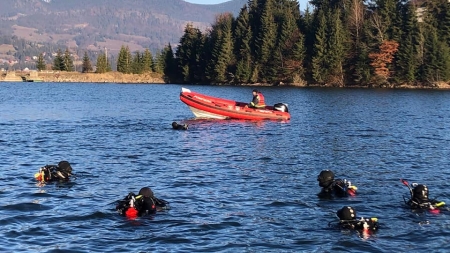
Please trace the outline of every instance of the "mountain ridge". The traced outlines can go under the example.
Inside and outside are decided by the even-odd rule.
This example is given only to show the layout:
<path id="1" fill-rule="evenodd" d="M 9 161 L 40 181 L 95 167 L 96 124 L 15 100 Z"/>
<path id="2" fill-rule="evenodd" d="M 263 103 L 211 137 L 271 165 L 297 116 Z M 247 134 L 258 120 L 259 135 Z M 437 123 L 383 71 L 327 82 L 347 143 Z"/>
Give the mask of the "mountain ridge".
<path id="1" fill-rule="evenodd" d="M 1 35 L 14 35 L 25 40 L 38 43 L 49 42 L 64 45 L 70 48 L 85 48 L 89 50 L 101 50 L 108 47 L 113 52 L 119 49 L 121 45 L 129 45 L 131 50 L 140 50 L 147 47 L 153 51 L 163 48 L 167 43 L 177 44 L 185 27 L 189 22 L 203 31 L 214 22 L 215 16 L 223 12 L 231 12 L 235 17 L 246 2 L 242 0 L 234 0 L 220 4 L 206 5 L 189 3 L 181 0 L 76 0 L 0 0 L 0 27 Z"/>

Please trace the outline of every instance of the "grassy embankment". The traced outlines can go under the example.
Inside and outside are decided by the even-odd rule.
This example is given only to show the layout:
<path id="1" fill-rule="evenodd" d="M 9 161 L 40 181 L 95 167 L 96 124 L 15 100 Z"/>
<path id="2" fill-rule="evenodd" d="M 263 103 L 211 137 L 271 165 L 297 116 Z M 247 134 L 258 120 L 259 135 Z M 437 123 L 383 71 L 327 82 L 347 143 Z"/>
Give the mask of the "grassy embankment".
<path id="1" fill-rule="evenodd" d="M 21 72 L 17 71 L 13 72 L 4 73 L 0 75 L 0 81 L 19 81 L 20 79 L 28 81 L 55 82 L 67 82 L 112 83 L 165 83 L 161 75 L 157 73 L 135 74 L 123 74 L 119 72 L 110 72 L 100 74 L 96 73 L 63 72 L 59 71 L 29 72 Z"/>

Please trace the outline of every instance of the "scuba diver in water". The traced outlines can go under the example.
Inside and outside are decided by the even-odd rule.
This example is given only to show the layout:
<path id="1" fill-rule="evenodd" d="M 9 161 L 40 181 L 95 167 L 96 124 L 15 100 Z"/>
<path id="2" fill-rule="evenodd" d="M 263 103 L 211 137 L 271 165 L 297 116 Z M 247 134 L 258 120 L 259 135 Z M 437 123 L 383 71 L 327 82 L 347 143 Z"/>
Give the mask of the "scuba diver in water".
<path id="1" fill-rule="evenodd" d="M 116 209 L 120 214 L 129 218 L 134 218 L 144 216 L 150 214 L 155 214 L 157 211 L 168 210 L 169 208 L 168 202 L 162 199 L 159 199 L 155 197 L 152 191 L 149 187 L 143 187 L 139 192 L 138 196 L 131 192 L 123 200 L 119 200 L 116 206 Z"/>
<path id="2" fill-rule="evenodd" d="M 367 232 L 376 231 L 379 227 L 377 218 L 369 218 L 357 217 L 356 211 L 353 207 L 349 206 L 345 206 L 335 213 L 339 219 L 339 223 L 337 224 L 338 228 L 355 230 L 363 232 Z"/>
<path id="3" fill-rule="evenodd" d="M 353 186 L 350 181 L 339 179 L 334 179 L 334 173 L 330 170 L 322 170 L 318 176 L 317 182 L 319 182 L 319 186 L 322 187 L 321 191 L 318 195 L 321 197 L 330 197 L 334 196 L 339 197 L 353 196 L 356 195 L 357 188 L 354 184 Z"/>
<path id="4" fill-rule="evenodd" d="M 35 179 L 43 183 L 47 182 L 58 181 L 69 181 L 69 180 L 72 175 L 72 168 L 69 162 L 67 161 L 61 161 L 56 165 L 46 165 L 40 168 L 38 172 L 34 174 Z"/>
<path id="5" fill-rule="evenodd" d="M 445 202 L 434 199 L 429 199 L 428 195 L 429 195 L 428 187 L 423 184 L 418 184 L 414 183 L 410 185 L 406 180 L 401 179 L 402 183 L 408 187 L 410 191 L 411 197 L 408 201 L 404 196 L 404 201 L 411 209 L 418 210 L 428 210 L 432 212 L 439 213 L 439 209 L 445 206 Z"/>
<path id="6" fill-rule="evenodd" d="M 172 122 L 172 128 L 176 130 L 186 130 L 188 129 L 188 125 L 186 124 L 179 124 L 176 122 Z"/>

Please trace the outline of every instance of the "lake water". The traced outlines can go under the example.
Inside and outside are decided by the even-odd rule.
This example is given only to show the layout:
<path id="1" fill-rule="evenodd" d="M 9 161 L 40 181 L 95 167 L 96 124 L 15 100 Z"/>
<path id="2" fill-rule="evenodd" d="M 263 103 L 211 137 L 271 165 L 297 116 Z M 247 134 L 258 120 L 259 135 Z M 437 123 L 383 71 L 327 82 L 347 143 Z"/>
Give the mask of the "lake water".
<path id="1" fill-rule="evenodd" d="M 0 83 L 0 246 L 0 252 L 423 252 L 450 252 L 450 212 L 437 215 L 415 213 L 404 207 L 403 196 L 408 196 L 408 189 L 399 182 L 400 178 L 429 185 L 430 196 L 450 203 L 450 91 L 343 89 L 313 89 L 286 87 L 261 87 L 268 104 L 287 102 L 292 116 L 289 122 L 267 121 L 195 120 L 192 113 L 179 99 L 180 85 L 91 84 L 65 83 Z M 172 209 L 149 218 L 129 220 L 116 214 L 114 201 L 122 198 L 132 191 L 137 193 L 142 186 L 151 186 L 156 196 L 170 202 Z M 368 238 L 353 232 L 330 229 L 327 223 L 337 221 L 335 212 L 345 205 L 353 205 L 359 216 L 378 217 L 381 228 Z M 322 169 L 332 169 L 338 178 L 346 178 L 359 187 L 359 196 L 321 201 L 317 196 L 319 189 L 316 179 Z M 77 177 L 69 183 L 52 183 L 40 187 L 32 177 L 42 165 L 57 163 L 61 160 L 69 160 Z M 210 95 L 243 101 L 251 101 L 251 87 L 185 86 L 192 90 Z M 188 131 L 171 130 L 172 121 L 189 123 Z"/>

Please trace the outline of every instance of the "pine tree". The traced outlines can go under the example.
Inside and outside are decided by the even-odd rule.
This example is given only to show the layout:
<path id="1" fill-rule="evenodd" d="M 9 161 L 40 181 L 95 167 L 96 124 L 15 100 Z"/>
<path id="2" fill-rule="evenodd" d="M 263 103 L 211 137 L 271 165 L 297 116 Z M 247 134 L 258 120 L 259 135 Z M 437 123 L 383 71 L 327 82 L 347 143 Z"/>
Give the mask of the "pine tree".
<path id="1" fill-rule="evenodd" d="M 122 45 L 120 50 L 118 54 L 117 67 L 117 71 L 123 73 L 125 73 L 126 69 L 127 62 L 126 55 L 126 50 L 124 45 Z"/>
<path id="2" fill-rule="evenodd" d="M 231 60 L 233 47 L 232 36 L 232 26 L 233 20 L 232 15 L 228 13 L 220 15 L 216 18 L 216 22 L 213 26 L 211 35 L 213 43 L 212 48 L 210 64 L 208 64 L 206 71 L 210 81 L 214 82 L 223 83 L 227 81 L 227 77 Z"/>
<path id="3" fill-rule="evenodd" d="M 332 14 L 329 22 L 328 23 L 328 31 L 327 52 L 326 56 L 327 60 L 327 66 L 329 74 L 327 78 L 327 82 L 341 86 L 344 84 L 344 79 L 343 66 L 345 50 L 344 47 L 344 39 L 346 36 L 340 18 L 340 10 L 336 9 Z"/>
<path id="4" fill-rule="evenodd" d="M 327 75 L 326 71 L 328 70 L 326 63 L 327 62 L 326 55 L 326 25 L 325 14 L 323 10 L 319 8 L 315 22 L 315 39 L 313 49 L 313 53 L 311 65 L 312 77 L 314 81 L 320 84 L 325 83 Z"/>
<path id="5" fill-rule="evenodd" d="M 257 42 L 257 39 L 256 39 L 260 32 L 261 24 L 261 17 L 263 8 L 265 1 L 266 0 L 249 0 L 248 5 L 249 10 L 248 11 L 250 29 L 252 33 L 251 37 L 250 46 L 252 59 L 254 60 L 253 64 L 254 65 L 252 66 L 257 68 L 257 61 L 257 51 L 258 47 L 256 46 Z"/>
<path id="6" fill-rule="evenodd" d="M 404 13 L 403 17 L 402 36 L 399 44 L 399 48 L 396 54 L 396 65 L 395 63 L 396 70 L 395 77 L 401 82 L 413 83 L 416 79 L 417 70 L 418 64 L 418 57 L 417 52 L 418 52 L 419 27 L 417 22 L 416 11 L 413 5 L 408 3 L 404 5 L 403 13 Z"/>
<path id="7" fill-rule="evenodd" d="M 398 15 L 400 15 L 399 9 L 398 9 L 396 4 L 398 0 L 376 0 L 376 5 L 379 6 L 377 10 L 380 17 L 380 21 L 381 21 L 379 29 L 383 32 L 384 39 L 389 40 L 397 39 L 398 41 L 398 36 L 397 32 L 398 30 L 396 26 L 396 22 L 399 20 Z"/>
<path id="8" fill-rule="evenodd" d="M 448 81 L 450 76 L 450 52 L 449 48 L 444 41 L 440 41 L 438 37 L 436 28 L 429 26 L 425 35 L 426 36 L 424 54 L 424 63 L 422 67 L 423 71 L 422 76 L 422 80 L 425 82 L 430 83 L 442 81 Z"/>
<path id="9" fill-rule="evenodd" d="M 122 45 L 118 55 L 117 66 L 117 71 L 119 72 L 128 74 L 132 72 L 132 56 L 128 46 L 126 46 L 126 47 Z"/>
<path id="10" fill-rule="evenodd" d="M 204 75 L 205 69 L 202 65 L 204 64 L 204 60 L 202 57 L 202 52 L 208 52 L 204 51 L 205 38 L 202 34 L 198 28 L 194 28 L 192 24 L 188 24 L 185 29 L 183 35 L 180 40 L 180 45 L 177 49 L 176 53 L 176 58 L 178 63 L 178 67 L 181 77 L 182 82 L 189 83 L 196 83 L 201 82 Z"/>
<path id="11" fill-rule="evenodd" d="M 146 49 L 143 54 L 142 57 L 142 73 L 151 72 L 154 64 L 153 61 L 153 57 L 149 49 Z"/>
<path id="12" fill-rule="evenodd" d="M 109 69 L 107 61 L 106 54 L 102 53 L 99 53 L 97 60 L 96 67 L 96 73 L 104 73 L 108 72 Z"/>
<path id="13" fill-rule="evenodd" d="M 366 7 L 362 0 L 351 0 L 349 9 L 347 13 L 347 29 L 349 33 L 348 38 L 348 53 L 344 65 L 347 83 L 350 84 L 360 84 L 368 81 L 367 72 L 370 72 L 368 62 L 367 54 L 365 50 L 367 47 L 365 41 L 365 34 L 368 32 L 364 29 L 367 27 L 365 20 Z"/>
<path id="14" fill-rule="evenodd" d="M 239 83 L 245 83 L 249 82 L 251 74 L 251 50 L 250 46 L 252 35 L 251 27 L 249 23 L 249 15 L 248 10 L 245 5 L 241 10 L 236 20 L 235 36 L 234 53 L 236 56 L 237 62 L 236 64 L 235 81 Z"/>
<path id="15" fill-rule="evenodd" d="M 58 48 L 57 53 L 54 59 L 52 69 L 58 71 L 65 71 L 64 60 L 61 49 L 59 49 Z"/>
<path id="16" fill-rule="evenodd" d="M 336 9 L 342 1 L 340 0 L 313 0 L 309 1 L 317 10 L 321 9 L 325 11 L 329 11 L 332 9 Z"/>
<path id="17" fill-rule="evenodd" d="M 143 59 L 142 54 L 138 51 L 136 51 L 132 59 L 131 69 L 133 74 L 142 74 L 143 64 Z"/>
<path id="18" fill-rule="evenodd" d="M 285 64 L 286 81 L 291 83 L 292 82 L 297 82 L 303 80 L 304 76 L 305 76 L 304 69 L 305 54 L 306 50 L 304 44 L 304 38 L 303 33 L 302 35 L 298 29 L 293 35 L 292 42 L 294 43 L 291 56 L 288 59 Z"/>
<path id="19" fill-rule="evenodd" d="M 261 67 L 262 72 L 260 77 L 263 77 L 263 79 L 259 79 L 264 82 L 273 82 L 276 78 L 276 70 L 272 64 L 273 62 L 273 53 L 276 44 L 277 28 L 274 17 L 274 0 L 266 0 L 262 11 L 261 20 L 261 26 L 258 34 L 255 41 L 255 44 L 257 56 L 256 60 Z"/>
<path id="20" fill-rule="evenodd" d="M 360 43 L 357 49 L 358 50 L 355 58 L 354 65 L 354 72 L 350 73 L 350 75 L 349 79 L 353 81 L 354 83 L 359 84 L 368 84 L 370 81 L 372 76 L 371 75 L 371 70 L 369 54 L 369 50 L 370 50 L 366 43 Z"/>
<path id="21" fill-rule="evenodd" d="M 441 81 L 449 82 L 450 78 L 450 48 L 445 41 L 440 41 L 438 51 L 440 52 L 439 55 L 439 69 L 441 72 L 440 77 L 441 75 Z"/>
<path id="22" fill-rule="evenodd" d="M 43 53 L 40 53 L 38 57 L 36 65 L 36 69 L 39 71 L 41 71 L 46 69 L 46 65 L 43 55 Z"/>
<path id="23" fill-rule="evenodd" d="M 70 72 L 74 71 L 74 66 L 73 59 L 70 52 L 69 53 L 69 49 L 67 48 L 64 53 L 63 60 L 64 69 L 62 69 L 62 70 Z"/>
<path id="24" fill-rule="evenodd" d="M 282 11 L 284 14 L 281 18 L 281 27 L 276 46 L 274 63 L 277 70 L 278 81 L 287 82 L 294 82 L 294 79 L 304 78 L 303 76 L 304 44 L 304 39 L 297 25 L 296 13 L 291 10 L 296 10 L 299 6 L 294 6 Z"/>
<path id="25" fill-rule="evenodd" d="M 442 41 L 446 42 L 447 46 L 449 46 L 450 48 L 450 3 L 446 0 L 440 2 L 440 9 L 438 27 L 438 34 Z"/>
<path id="26" fill-rule="evenodd" d="M 305 69 L 304 71 L 305 75 L 305 79 L 310 80 L 312 79 L 312 58 L 314 54 L 314 50 L 315 32 L 313 28 L 315 23 L 314 22 L 314 18 L 312 13 L 311 13 L 308 5 L 300 21 L 300 30 L 304 35 L 304 46 L 305 50 L 304 63 Z"/>
<path id="27" fill-rule="evenodd" d="M 166 68 L 164 58 L 165 60 L 165 49 L 160 50 L 162 51 L 157 52 L 155 56 L 154 63 L 152 70 L 154 72 L 161 74 L 163 74 L 165 69 Z"/>
<path id="28" fill-rule="evenodd" d="M 164 49 L 164 66 L 165 64 L 164 73 L 164 78 L 167 83 L 170 83 L 177 80 L 179 78 L 177 74 L 178 74 L 177 69 L 177 65 L 172 48 L 170 42 Z"/>
<path id="29" fill-rule="evenodd" d="M 88 55 L 86 51 L 85 52 L 83 57 L 82 68 L 82 73 L 88 73 L 93 71 L 92 65 Z"/>

